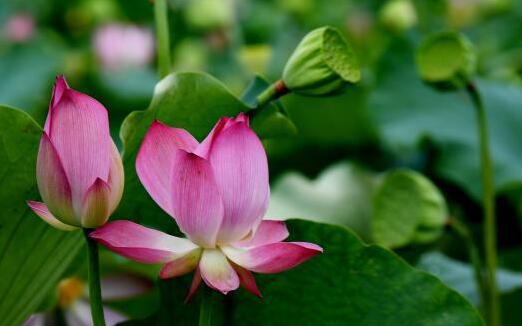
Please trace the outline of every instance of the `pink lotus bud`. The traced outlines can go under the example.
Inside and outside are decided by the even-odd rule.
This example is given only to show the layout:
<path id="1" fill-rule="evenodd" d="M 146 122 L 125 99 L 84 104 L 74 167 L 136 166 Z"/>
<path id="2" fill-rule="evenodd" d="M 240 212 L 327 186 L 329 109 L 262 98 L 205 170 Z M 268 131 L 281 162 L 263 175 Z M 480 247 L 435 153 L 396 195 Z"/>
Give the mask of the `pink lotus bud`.
<path id="1" fill-rule="evenodd" d="M 136 166 L 138 175 L 145 188 L 158 205 L 174 218 L 187 239 L 175 237 L 128 221 L 114 221 L 94 231 L 91 236 L 112 250 L 126 257 L 145 263 L 165 263 L 159 277 L 168 278 L 196 271 L 189 297 L 193 296 L 202 279 L 209 287 L 225 293 L 237 289 L 240 284 L 255 295 L 261 296 L 251 272 L 261 273 L 277 273 L 293 267 L 322 252 L 322 248 L 314 244 L 301 242 L 282 242 L 288 237 L 288 231 L 283 221 L 263 220 L 269 201 L 269 187 L 267 157 L 261 142 L 249 126 L 248 116 L 241 114 L 236 118 L 222 118 L 201 144 L 185 130 L 171 127 L 155 121 L 147 133 L 137 156 Z"/>
<path id="2" fill-rule="evenodd" d="M 154 38 L 150 30 L 131 25 L 114 24 L 110 24 L 102 27 L 97 30 L 93 40 L 95 52 L 98 59 L 106 70 L 118 70 L 124 68 L 133 68 L 146 66 L 151 61 L 154 54 Z"/>
<path id="3" fill-rule="evenodd" d="M 37 180 L 40 193 L 44 203 L 31 201 L 27 202 L 35 213 L 51 225 L 60 229 L 71 230 L 77 227 L 94 228 L 104 224 L 117 206 L 122 196 L 124 179 L 122 162 L 118 151 L 110 136 L 107 110 L 95 99 L 69 88 L 64 77 L 60 75 L 56 81 L 38 154 L 37 165 Z"/>
<path id="4" fill-rule="evenodd" d="M 35 24 L 33 16 L 29 14 L 19 14 L 9 18 L 5 26 L 5 33 L 8 40 L 19 43 L 25 42 L 29 40 L 33 36 Z"/>

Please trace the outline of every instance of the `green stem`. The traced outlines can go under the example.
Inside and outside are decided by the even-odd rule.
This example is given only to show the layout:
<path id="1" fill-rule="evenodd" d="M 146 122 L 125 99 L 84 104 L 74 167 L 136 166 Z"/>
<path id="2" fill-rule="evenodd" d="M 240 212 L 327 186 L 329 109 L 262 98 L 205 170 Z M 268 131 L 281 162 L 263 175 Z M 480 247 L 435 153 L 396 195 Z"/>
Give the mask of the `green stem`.
<path id="1" fill-rule="evenodd" d="M 468 82 L 466 86 L 466 90 L 472 101 L 476 111 L 480 146 L 480 153 L 482 180 L 484 215 L 485 220 L 484 227 L 484 243 L 485 255 L 486 277 L 488 288 L 488 307 L 487 307 L 489 326 L 497 326 L 501 324 L 500 317 L 500 304 L 496 280 L 497 253 L 496 252 L 496 226 L 494 202 L 494 190 L 492 164 L 489 148 L 489 142 L 486 112 L 481 98 L 477 88 L 473 83 Z"/>
<path id="2" fill-rule="evenodd" d="M 487 290 L 485 282 L 484 284 L 484 279 L 482 263 L 480 258 L 479 251 L 471 234 L 467 226 L 456 218 L 452 218 L 450 221 L 450 225 L 457 234 L 465 241 L 467 249 L 468 249 L 469 257 L 473 267 L 475 280 L 477 287 L 479 291 L 480 301 L 480 306 L 483 310 L 486 308 L 487 296 Z"/>
<path id="3" fill-rule="evenodd" d="M 172 311 L 172 309 L 174 302 L 174 296 L 176 292 L 173 286 L 173 279 L 161 279 L 161 277 L 158 281 L 160 297 L 160 307 L 158 315 L 158 325 L 172 325 L 176 324 L 175 317 Z"/>
<path id="4" fill-rule="evenodd" d="M 88 269 L 89 285 L 89 297 L 91 309 L 91 313 L 94 326 L 105 326 L 105 323 L 103 309 L 101 294 L 100 278 L 99 269 L 99 258 L 98 247 L 96 242 L 89 238 L 90 229 L 83 229 L 87 245 L 88 253 L 89 271 Z"/>
<path id="5" fill-rule="evenodd" d="M 200 326 L 211 326 L 212 301 L 212 296 L 213 294 L 211 289 L 206 286 L 205 286 L 200 308 L 199 325 Z"/>
<path id="6" fill-rule="evenodd" d="M 271 101 L 276 99 L 288 93 L 289 91 L 282 80 L 278 80 L 278 81 L 274 83 L 271 85 L 260 94 L 259 94 L 256 99 L 258 109 L 259 108 L 265 105 Z"/>
<path id="7" fill-rule="evenodd" d="M 154 8 L 154 12 L 156 25 L 156 37 L 158 61 L 158 71 L 161 78 L 163 78 L 169 74 L 171 61 L 170 60 L 170 47 L 169 34 L 167 4 L 166 0 L 155 0 Z"/>

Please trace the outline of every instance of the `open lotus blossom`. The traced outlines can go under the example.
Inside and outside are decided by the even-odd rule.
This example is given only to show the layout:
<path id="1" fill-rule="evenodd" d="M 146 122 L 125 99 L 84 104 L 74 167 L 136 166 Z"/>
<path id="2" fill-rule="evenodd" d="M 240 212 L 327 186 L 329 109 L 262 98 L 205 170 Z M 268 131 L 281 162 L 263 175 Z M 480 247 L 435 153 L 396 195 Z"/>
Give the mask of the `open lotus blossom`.
<path id="1" fill-rule="evenodd" d="M 194 294 L 202 280 L 211 288 L 226 293 L 241 286 L 256 295 L 261 295 L 251 273 L 277 273 L 291 268 L 322 252 L 322 248 L 314 244 L 303 242 L 282 242 L 288 237 L 288 231 L 283 221 L 263 220 L 269 201 L 269 179 L 266 153 L 259 139 L 250 128 L 248 119 L 243 113 L 236 118 L 222 118 L 201 144 L 185 130 L 170 127 L 156 121 L 152 124 L 146 135 L 137 157 L 137 172 L 141 181 L 156 203 L 175 219 L 178 225 L 187 238 L 180 238 L 124 220 L 108 223 L 89 235 L 117 253 L 134 260 L 145 263 L 165 263 L 159 277 L 170 278 L 185 274 L 195 270 L 195 274 L 188 298 Z"/>
<path id="2" fill-rule="evenodd" d="M 124 179 L 122 162 L 118 151 L 110 136 L 107 110 L 95 99 L 69 88 L 64 77 L 58 76 L 55 84 L 47 118 L 40 144 L 37 161 L 37 183 L 43 202 L 28 201 L 28 204 L 37 215 L 54 227 L 64 230 L 72 230 L 78 227 L 94 228 L 105 223 L 110 215 L 116 208 L 122 196 Z"/>

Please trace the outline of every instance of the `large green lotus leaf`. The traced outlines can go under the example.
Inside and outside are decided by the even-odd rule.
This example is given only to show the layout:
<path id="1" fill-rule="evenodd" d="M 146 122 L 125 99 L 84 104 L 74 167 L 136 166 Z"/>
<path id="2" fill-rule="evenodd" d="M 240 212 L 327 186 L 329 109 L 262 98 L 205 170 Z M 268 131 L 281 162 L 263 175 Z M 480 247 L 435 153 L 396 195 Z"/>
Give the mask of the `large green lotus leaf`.
<path id="1" fill-rule="evenodd" d="M 300 220 L 290 220 L 288 224 L 292 240 L 308 241 L 321 245 L 325 252 L 289 271 L 271 275 L 255 275 L 259 287 L 264 297 L 260 299 L 241 289 L 224 297 L 215 293 L 214 325 L 370 325 L 460 325 L 484 325 L 476 309 L 459 294 L 446 286 L 436 277 L 413 268 L 392 252 L 378 246 L 367 246 L 349 230 L 342 227 Z M 184 306 L 182 301 L 190 279 L 173 279 L 167 300 L 168 314 L 174 323 L 189 325 L 195 324 L 199 300 L 203 292 L 201 288 L 194 302 Z M 145 320 L 131 322 L 127 325 L 149 325 L 162 319 L 160 314 Z"/>
<path id="2" fill-rule="evenodd" d="M 483 325 L 477 311 L 464 298 L 431 275 L 414 269 L 393 253 L 381 247 L 364 245 L 353 233 L 342 227 L 303 221 L 289 221 L 289 227 L 292 240 L 309 241 L 323 246 L 325 252 L 294 269 L 280 274 L 270 275 L 255 275 L 264 298 L 260 300 L 244 292 L 240 292 L 234 298 L 234 322 L 238 325 L 401 325 L 407 324 L 424 325 Z"/>
<path id="3" fill-rule="evenodd" d="M 476 283 L 474 281 L 473 270 L 470 264 L 450 258 L 439 252 L 428 252 L 422 256 L 417 266 L 419 268 L 429 272 L 437 276 L 447 285 L 458 291 L 474 304 L 478 306 L 480 299 Z M 504 259 L 500 258 L 501 266 L 497 271 L 497 280 L 499 291 L 501 294 L 502 321 L 504 325 L 522 325 L 522 311 L 519 309 L 522 298 L 522 273 L 520 270 L 520 250 L 515 249 L 509 252 L 507 261 L 506 252 L 504 249 Z"/>
<path id="4" fill-rule="evenodd" d="M 114 215 L 115 218 L 123 218 L 141 222 L 147 225 L 159 227 L 165 231 L 175 232 L 176 228 L 174 221 L 160 209 L 158 205 L 154 203 L 139 181 L 135 169 L 136 154 L 147 130 L 152 122 L 156 119 L 171 126 L 186 129 L 200 141 L 207 135 L 218 119 L 224 116 L 236 116 L 238 113 L 248 111 L 249 107 L 231 93 L 221 82 L 207 74 L 199 73 L 173 73 L 165 78 L 156 85 L 153 98 L 148 109 L 143 111 L 134 111 L 126 118 L 122 126 L 121 135 L 124 147 L 123 159 L 125 172 L 125 186 L 124 195 L 118 210 Z"/>
<path id="5" fill-rule="evenodd" d="M 414 50 L 411 44 L 401 41 L 391 48 L 381 64 L 379 72 L 379 80 L 370 100 L 371 111 L 380 127 L 383 140 L 392 147 L 415 146 L 422 137 L 427 136 L 441 144 L 439 155 L 433 165 L 436 171 L 442 176 L 458 184 L 475 197 L 480 199 L 481 187 L 480 183 L 478 141 L 475 112 L 471 102 L 464 92 L 439 92 L 422 83 L 416 72 L 413 57 Z M 496 190 L 501 190 L 513 183 L 522 181 L 522 170 L 519 165 L 522 160 L 522 142 L 518 141 L 521 136 L 519 127 L 522 123 L 522 112 L 519 107 L 522 102 L 522 88 L 497 81 L 478 80 L 478 87 L 484 98 L 490 128 L 491 148 L 494 164 Z"/>
<path id="6" fill-rule="evenodd" d="M 0 106 L 0 200 L 2 204 L 0 216 L 0 314 L 3 325 L 20 325 L 40 304 L 50 290 L 54 289 L 59 279 L 82 245 L 81 232 L 65 232 L 54 229 L 45 223 L 30 210 L 26 204 L 27 199 L 38 199 L 35 174 L 36 158 L 42 130 L 28 114 L 16 109 Z"/>
<path id="7" fill-rule="evenodd" d="M 476 305 L 480 304 L 480 299 L 477 285 L 474 280 L 473 270 L 470 264 L 455 260 L 446 256 L 439 252 L 428 252 L 422 256 L 416 267 L 438 276 L 443 282 L 463 295 L 472 303 Z M 501 268 L 497 270 L 498 289 L 502 294 L 509 293 L 518 289 L 522 289 L 522 273 Z"/>

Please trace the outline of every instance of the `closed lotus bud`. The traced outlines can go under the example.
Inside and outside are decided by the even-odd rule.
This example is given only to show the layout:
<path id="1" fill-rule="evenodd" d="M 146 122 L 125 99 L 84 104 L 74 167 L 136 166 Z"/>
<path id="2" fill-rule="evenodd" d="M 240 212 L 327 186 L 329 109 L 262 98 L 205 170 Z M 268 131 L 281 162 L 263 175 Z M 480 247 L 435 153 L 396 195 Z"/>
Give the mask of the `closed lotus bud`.
<path id="1" fill-rule="evenodd" d="M 417 68 L 423 80 L 441 89 L 451 89 L 463 87 L 475 71 L 476 65 L 476 56 L 472 44 L 466 37 L 461 34 L 453 32 L 441 32 L 428 37 L 420 46 L 416 56 Z"/>
<path id="2" fill-rule="evenodd" d="M 122 195 L 124 178 L 122 162 L 118 151 L 110 136 L 107 110 L 95 99 L 69 88 L 64 77 L 60 76 L 56 81 L 39 149 L 37 161 L 37 184 L 44 203 L 29 201 L 28 203 L 35 213 L 54 227 L 65 230 L 71 230 L 77 227 L 94 228 L 104 224 L 118 205 Z"/>
<path id="3" fill-rule="evenodd" d="M 355 53 L 345 40 L 337 29 L 330 27 L 322 27 L 314 30 L 305 36 L 295 50 L 285 66 L 282 78 L 286 88 L 292 92 L 304 95 L 315 96 L 327 95 L 343 89 L 346 85 L 358 82 L 361 75 L 358 62 Z"/>

